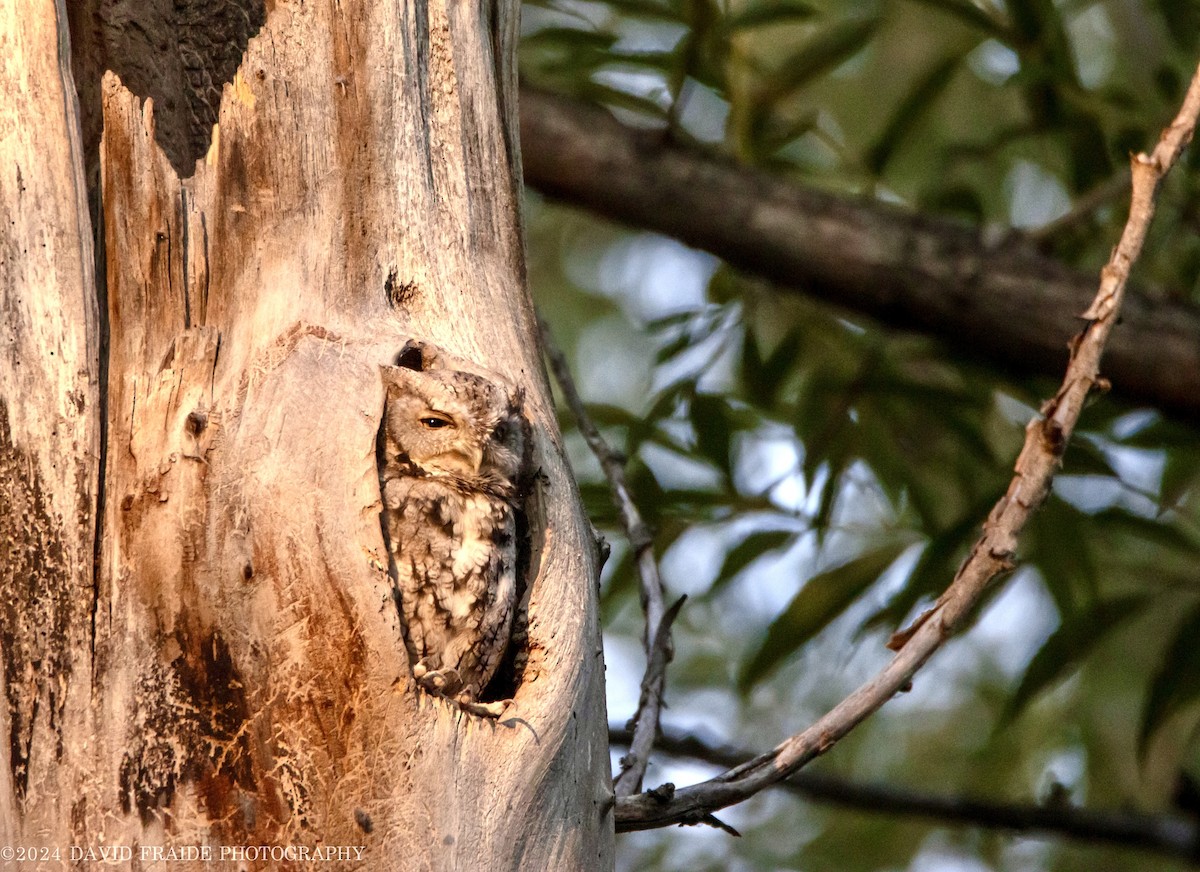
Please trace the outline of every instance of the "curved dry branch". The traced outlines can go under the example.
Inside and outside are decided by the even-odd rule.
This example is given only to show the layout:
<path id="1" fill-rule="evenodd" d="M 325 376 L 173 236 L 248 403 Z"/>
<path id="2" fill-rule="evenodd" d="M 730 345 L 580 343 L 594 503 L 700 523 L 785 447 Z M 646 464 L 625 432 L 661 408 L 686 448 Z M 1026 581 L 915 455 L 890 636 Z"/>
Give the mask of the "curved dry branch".
<path id="1" fill-rule="evenodd" d="M 625 479 L 623 459 L 609 446 L 587 412 L 565 358 L 546 325 L 541 323 L 543 343 L 550 367 L 583 436 L 599 462 L 607 480 L 638 570 L 642 606 L 645 616 L 644 647 L 646 655 L 646 667 L 641 686 L 638 706 L 631 721 L 633 733 L 629 753 L 622 758 L 620 772 L 614 780 L 614 789 L 617 796 L 630 796 L 640 790 L 659 724 L 665 688 L 666 667 L 674 655 L 670 629 L 684 601 L 680 599 L 668 609 L 665 605 L 665 595 L 653 548 L 653 538 L 630 493 Z"/>
<path id="2" fill-rule="evenodd" d="M 1038 804 L 1002 803 L 955 795 L 941 795 L 883 784 L 856 782 L 833 776 L 804 771 L 795 773 L 778 786 L 806 800 L 831 804 L 864 812 L 925 819 L 940 825 L 957 825 L 1065 838 L 1093 844 L 1105 844 L 1137 849 L 1194 863 L 1200 854 L 1200 822 L 1181 814 L 1148 814 L 1125 810 L 1102 810 L 1056 803 Z M 739 766 L 756 756 L 749 751 L 710 743 L 693 735 L 665 732 L 656 741 L 656 750 L 677 757 L 686 757 L 723 767 Z M 610 739 L 614 745 L 627 745 L 632 733 L 611 726 Z"/>
<path id="3" fill-rule="evenodd" d="M 1107 339 L 1115 323 L 1130 271 L 1140 254 L 1154 209 L 1159 183 L 1192 136 L 1200 108 L 1200 69 L 1196 72 L 1179 113 L 1150 155 L 1138 154 L 1131 159 L 1132 189 L 1130 213 L 1120 240 L 1102 274 L 1099 289 L 1083 317 L 1087 325 L 1072 342 L 1070 362 L 1058 393 L 1043 405 L 1040 416 L 1031 421 L 1008 490 L 991 511 L 982 534 L 952 582 L 934 606 L 888 643 L 898 653 L 878 675 L 857 689 L 809 728 L 792 736 L 772 750 L 703 783 L 675 791 L 659 790 L 618 799 L 615 811 L 617 831 L 640 830 L 681 823 L 701 823 L 716 810 L 742 801 L 787 777 L 833 745 L 910 682 L 914 674 L 953 633 L 995 577 L 1012 568 L 1019 537 L 1029 517 L 1047 496 L 1053 476 L 1090 391 L 1108 386 L 1099 374 L 1099 362 Z"/>

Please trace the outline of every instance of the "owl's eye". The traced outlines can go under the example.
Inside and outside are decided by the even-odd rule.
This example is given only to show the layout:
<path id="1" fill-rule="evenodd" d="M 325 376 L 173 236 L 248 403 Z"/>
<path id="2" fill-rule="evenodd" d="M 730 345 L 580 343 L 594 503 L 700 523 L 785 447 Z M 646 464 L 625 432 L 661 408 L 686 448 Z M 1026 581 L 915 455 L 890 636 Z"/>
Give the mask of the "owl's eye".
<path id="1" fill-rule="evenodd" d="M 494 428 L 493 434 L 496 439 L 503 441 L 508 436 L 508 428 L 507 424 L 502 422 Z"/>
<path id="2" fill-rule="evenodd" d="M 428 415 L 419 419 L 421 424 L 428 429 L 436 429 L 453 426 L 453 421 L 445 416 L 439 415 Z"/>

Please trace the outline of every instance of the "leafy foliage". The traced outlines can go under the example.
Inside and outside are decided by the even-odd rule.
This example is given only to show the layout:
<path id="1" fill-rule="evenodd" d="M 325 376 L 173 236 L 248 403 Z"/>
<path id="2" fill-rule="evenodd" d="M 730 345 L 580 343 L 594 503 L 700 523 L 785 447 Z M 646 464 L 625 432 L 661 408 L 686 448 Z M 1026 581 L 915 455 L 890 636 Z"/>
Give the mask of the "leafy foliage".
<path id="1" fill-rule="evenodd" d="M 683 686 L 727 694 L 746 733 L 762 728 L 765 747 L 848 690 L 857 654 L 882 663 L 881 639 L 927 606 L 948 584 L 1008 480 L 1024 426 L 1053 387 L 953 357 L 936 342 L 849 317 L 672 246 L 534 201 L 531 224 L 532 280 L 543 313 L 573 349 L 594 418 L 628 457 L 630 480 L 671 583 L 692 595 L 676 629 L 680 656 L 672 672 Z M 528 81 L 610 107 L 622 119 L 808 184 L 1015 231 L 1043 227 L 1037 243 L 1069 267 L 1098 269 L 1124 220 L 1122 174 L 1128 151 L 1149 145 L 1173 110 L 1195 59 L 1200 5 L 1192 0 L 1110 3 L 1037 0 L 543 0 L 527 3 L 521 71 Z M 1022 540 L 1020 588 L 1037 613 L 1011 622 L 1024 654 L 965 638 L 981 660 L 945 711 L 919 721 L 925 743 L 882 717 L 832 757 L 878 779 L 880 762 L 908 780 L 936 770 L 941 784 L 972 771 L 996 795 L 1031 796 L 1063 760 L 1083 760 L 1072 786 L 1092 804 L 1161 806 L 1198 753 L 1189 741 L 1199 720 L 1197 670 L 1200 444 L 1193 426 L 1102 398 L 1088 410 L 1055 489 Z M 1172 177 L 1139 276 L 1164 295 L 1198 300 L 1200 175 Z M 879 830 L 877 824 L 820 818 L 813 837 L 790 852 L 737 848 L 764 868 L 871 868 L 875 849 L 829 855 L 832 832 Z M 1158 863 L 1056 850 L 1026 864 L 992 844 L 960 842 L 956 848 L 1001 868 L 1168 868 Z M 604 604 L 613 634 L 637 635 L 636 585 L 628 555 L 618 552 L 606 574 Z M 609 492 L 578 444 L 572 452 L 594 521 L 618 537 Z M 929 846 L 894 825 L 875 834 L 881 865 L 901 866 Z M 634 840 L 647 864 L 663 844 L 647 834 Z M 986 623 L 1010 595 L 1001 591 L 976 617 Z M 895 756 L 877 749 L 881 736 L 897 736 Z M 727 868 L 706 855 L 687 868 Z M 1077 202 L 1091 205 L 1054 223 Z"/>
<path id="2" fill-rule="evenodd" d="M 772 623 L 761 645 L 742 671 L 739 683 L 743 688 L 751 686 L 782 659 L 807 642 L 867 590 L 894 562 L 904 548 L 904 543 L 893 543 L 882 546 L 859 556 L 846 563 L 808 579 L 785 609 Z"/>

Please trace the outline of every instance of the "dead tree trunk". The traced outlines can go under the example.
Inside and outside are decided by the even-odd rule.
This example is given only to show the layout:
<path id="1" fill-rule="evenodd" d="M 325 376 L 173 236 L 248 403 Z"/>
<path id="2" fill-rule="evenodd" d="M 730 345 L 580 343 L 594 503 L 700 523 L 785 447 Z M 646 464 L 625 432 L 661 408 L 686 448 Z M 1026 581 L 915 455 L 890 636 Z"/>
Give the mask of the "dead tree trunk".
<path id="1" fill-rule="evenodd" d="M 92 736 L 94 562 L 101 418 L 98 360 L 100 318 L 96 301 L 91 232 L 81 156 L 80 124 L 63 33 L 52 2 L 0 1 L 4 48 L 0 53 L 0 92 L 7 95 L 0 107 L 0 661 L 0 867 L 17 861 L 4 850 L 28 845 L 64 847 L 69 844 L 78 818 L 92 812 L 77 791 L 95 760 L 86 744 Z"/>
<path id="2" fill-rule="evenodd" d="M 0 725 L 9 739 L 0 772 L 0 843 L 44 846 L 86 866 L 102 847 L 130 852 L 135 867 L 157 848 L 204 848 L 217 860 L 244 846 L 293 849 L 242 856 L 250 868 L 305 868 L 304 853 L 343 845 L 346 869 L 602 869 L 612 867 L 612 825 L 592 538 L 561 450 L 524 279 L 515 97 L 516 2 L 433 0 L 291 3 L 82 0 L 71 7 L 70 34 L 62 1 L 0 0 L 0 24 L 9 49 L 0 62 L 0 113 L 0 418 Z M 384 400 L 379 369 L 415 336 L 524 386 L 542 475 L 528 579 L 528 660 L 508 712 L 497 723 L 415 689 L 386 569 L 375 447 Z M 93 183 L 103 288 L 97 309 L 85 177 Z"/>

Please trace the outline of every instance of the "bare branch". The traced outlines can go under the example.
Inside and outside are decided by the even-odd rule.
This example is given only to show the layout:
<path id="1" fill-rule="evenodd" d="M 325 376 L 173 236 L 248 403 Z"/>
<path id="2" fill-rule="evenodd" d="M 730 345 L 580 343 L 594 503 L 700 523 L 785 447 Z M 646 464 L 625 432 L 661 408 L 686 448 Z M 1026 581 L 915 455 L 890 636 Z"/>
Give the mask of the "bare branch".
<path id="1" fill-rule="evenodd" d="M 1064 837 L 1079 841 L 1135 848 L 1195 863 L 1200 854 L 1200 822 L 1183 815 L 1154 815 L 1121 810 L 1097 810 L 1062 804 L 1010 804 L 991 802 L 963 796 L 947 796 L 884 785 L 849 781 L 841 778 L 808 772 L 798 772 L 781 782 L 780 788 L 811 801 L 828 803 L 867 812 L 928 819 L 943 825 L 962 825 Z M 672 755 L 688 757 L 722 767 L 740 766 L 756 756 L 750 752 L 726 746 L 715 746 L 695 736 L 668 732 L 661 733 L 655 748 Z M 610 727 L 610 739 L 614 745 L 627 745 L 631 737 L 630 731 Z"/>
<path id="2" fill-rule="evenodd" d="M 657 231 L 714 254 L 738 268 L 776 283 L 781 292 L 801 292 L 877 319 L 889 326 L 926 332 L 975 357 L 986 357 L 1010 372 L 1059 376 L 1068 360 L 1064 340 L 1079 330 L 1078 316 L 1095 292 L 1095 275 L 1070 270 L 1015 234 L 990 243 L 980 229 L 887 205 L 806 188 L 768 172 L 736 166 L 723 159 L 668 140 L 655 130 L 635 130 L 616 121 L 604 109 L 523 88 L 520 101 L 522 153 L 526 183 L 544 194 L 639 228 Z M 1156 406 L 1187 419 L 1200 419 L 1200 307 L 1132 293 L 1125 307 L 1122 327 L 1106 351 L 1106 371 L 1123 398 Z"/>
<path id="3" fill-rule="evenodd" d="M 622 768 L 613 785 L 618 797 L 632 795 L 641 789 L 642 781 L 658 729 L 665 685 L 666 667 L 674 655 L 670 628 L 683 603 L 683 598 L 666 610 L 664 591 L 653 549 L 653 537 L 634 503 L 625 479 L 623 458 L 611 449 L 588 414 L 576 387 L 565 357 L 554 341 L 547 326 L 541 323 L 543 342 L 551 368 L 582 435 L 597 458 L 608 481 L 622 525 L 633 552 L 640 581 L 641 600 L 646 620 L 643 642 L 647 661 L 637 710 L 630 722 L 634 734 L 629 753 L 622 760 Z"/>
<path id="4" fill-rule="evenodd" d="M 741 801 L 786 778 L 829 748 L 911 681 L 914 674 L 954 632 L 996 576 L 1013 568 L 1019 536 L 1032 512 L 1043 502 L 1087 397 L 1093 388 L 1108 386 L 1099 376 L 1099 362 L 1107 337 L 1114 326 L 1131 267 L 1140 254 L 1153 212 L 1159 183 L 1191 137 L 1200 107 L 1200 72 L 1198 68 L 1179 113 L 1150 156 L 1136 155 L 1131 162 L 1133 180 L 1130 214 L 1120 240 L 1102 274 L 1099 290 L 1083 317 L 1088 323 L 1071 344 L 1071 358 L 1059 392 L 1042 406 L 1041 415 L 1030 422 L 1008 491 L 991 510 L 982 534 L 952 582 L 933 607 L 907 629 L 894 635 L 888 646 L 897 652 L 890 664 L 807 729 L 783 741 L 776 748 L 703 783 L 675 791 L 668 802 L 647 794 L 619 798 L 615 811 L 618 831 L 646 829 L 678 823 L 695 823 L 716 810 Z"/>

